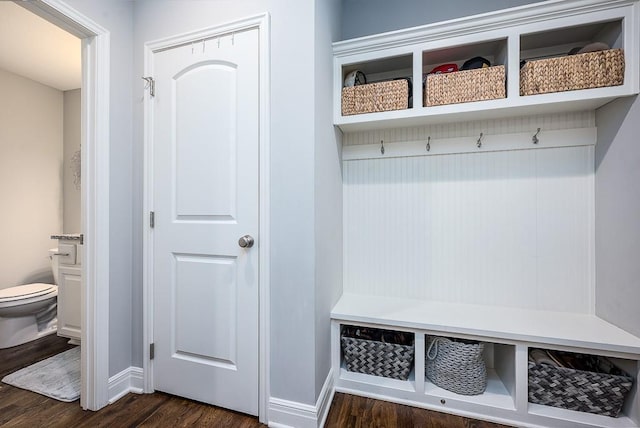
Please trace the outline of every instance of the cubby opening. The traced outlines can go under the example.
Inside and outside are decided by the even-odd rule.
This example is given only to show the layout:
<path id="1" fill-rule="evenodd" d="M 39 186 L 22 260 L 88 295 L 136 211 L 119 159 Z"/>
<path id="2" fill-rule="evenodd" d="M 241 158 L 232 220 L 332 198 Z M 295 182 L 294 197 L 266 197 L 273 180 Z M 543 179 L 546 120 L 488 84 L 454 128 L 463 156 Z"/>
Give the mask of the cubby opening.
<path id="1" fill-rule="evenodd" d="M 428 377 L 426 369 L 430 355 L 430 339 L 436 336 L 427 336 L 425 340 L 425 395 L 437 397 L 442 400 L 454 400 L 511 410 L 515 410 L 516 379 L 515 360 L 515 346 L 506 344 L 463 340 L 461 343 L 467 344 L 467 349 L 473 347 L 473 343 L 483 344 L 482 356 L 486 369 L 486 388 L 481 394 L 468 395 L 454 392 L 436 384 Z M 455 341 L 462 339 L 448 338 Z M 432 348 L 431 357 L 435 356 Z"/>
<path id="2" fill-rule="evenodd" d="M 414 390 L 415 378 L 415 334 L 411 332 L 389 329 L 385 329 L 343 324 L 340 328 L 341 356 L 341 370 L 346 378 L 367 383 L 371 382 L 378 383 L 397 389 Z"/>
<path id="3" fill-rule="evenodd" d="M 423 74 L 427 74 L 439 65 L 455 63 L 460 69 L 466 61 L 475 57 L 483 57 L 490 61 L 491 66 L 498 65 L 507 65 L 507 38 L 496 39 L 473 44 L 468 44 L 457 46 L 449 46 L 445 48 L 432 50 L 425 50 L 422 54 Z"/>
<path id="4" fill-rule="evenodd" d="M 624 49 L 622 33 L 622 19 L 610 21 L 599 22 L 532 33 L 522 34 L 520 38 L 520 61 L 532 60 L 566 56 L 572 49 L 584 47 L 592 43 L 599 42 L 605 43 L 612 49 Z"/>
<path id="5" fill-rule="evenodd" d="M 342 67 L 342 116 L 348 116 L 356 114 L 372 113 L 388 111 L 409 109 L 413 106 L 412 71 L 413 56 L 409 54 L 382 58 L 370 61 L 349 64 Z"/>
<path id="6" fill-rule="evenodd" d="M 342 72 L 343 80 L 350 72 L 358 70 L 365 74 L 367 83 L 373 83 L 401 78 L 412 79 L 413 57 L 411 53 L 403 55 L 381 58 L 369 61 L 347 64 L 342 67 Z"/>
<path id="7" fill-rule="evenodd" d="M 623 85 L 625 74 L 625 55 L 622 43 L 622 20 L 617 20 L 529 34 L 521 35 L 520 86 L 520 95 L 525 96 Z"/>
<path id="8" fill-rule="evenodd" d="M 591 353 L 580 353 L 540 348 L 528 348 L 528 401 L 529 413 L 560 418 L 577 422 L 588 420 L 603 420 L 602 426 L 636 426 L 639 422 L 630 419 L 628 415 L 636 415 L 638 410 L 636 397 L 638 388 L 637 384 L 638 360 L 610 357 Z"/>

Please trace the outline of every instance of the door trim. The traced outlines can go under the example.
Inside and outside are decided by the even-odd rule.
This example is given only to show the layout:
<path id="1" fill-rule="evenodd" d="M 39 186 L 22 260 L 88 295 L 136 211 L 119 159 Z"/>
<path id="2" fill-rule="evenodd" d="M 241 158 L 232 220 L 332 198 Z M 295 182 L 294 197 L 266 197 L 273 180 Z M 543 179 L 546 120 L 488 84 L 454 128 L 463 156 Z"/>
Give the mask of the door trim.
<path id="1" fill-rule="evenodd" d="M 154 76 L 153 55 L 160 51 L 187 44 L 195 43 L 245 30 L 258 29 L 259 37 L 259 139 L 259 313 L 258 335 L 259 339 L 258 380 L 259 420 L 264 423 L 268 422 L 269 374 L 270 337 L 268 333 L 270 328 L 270 284 L 269 280 L 270 240 L 269 202 L 270 188 L 270 56 L 270 18 L 268 12 L 235 21 L 145 43 L 144 76 Z M 142 217 L 144 225 L 143 250 L 143 380 L 145 392 L 154 392 L 153 362 L 150 358 L 150 345 L 153 341 L 153 247 L 154 243 L 152 229 L 148 223 L 149 212 L 154 210 L 153 191 L 153 105 L 148 90 L 144 98 L 144 192 Z"/>
<path id="2" fill-rule="evenodd" d="M 83 148 L 81 162 L 82 187 L 81 192 L 81 224 L 85 236 L 82 272 L 84 284 L 81 300 L 82 304 L 81 391 L 80 405 L 83 409 L 98 410 L 108 404 L 109 310 L 109 154 L 109 99 L 110 33 L 106 29 L 60 0 L 39 0 L 32 2 L 15 2 L 39 16 L 82 39 L 82 44 L 81 143 Z"/>

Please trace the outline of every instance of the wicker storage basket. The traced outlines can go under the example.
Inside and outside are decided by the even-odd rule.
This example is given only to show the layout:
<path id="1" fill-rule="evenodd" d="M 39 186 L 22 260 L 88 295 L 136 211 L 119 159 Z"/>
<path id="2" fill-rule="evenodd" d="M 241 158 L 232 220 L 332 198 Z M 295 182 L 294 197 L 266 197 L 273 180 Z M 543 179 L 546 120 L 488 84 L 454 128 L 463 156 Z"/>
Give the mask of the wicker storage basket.
<path id="1" fill-rule="evenodd" d="M 464 395 L 477 395 L 485 392 L 487 381 L 486 366 L 482 356 L 485 344 L 478 342 L 452 340 L 444 337 L 428 337 L 425 365 L 425 376 L 436 385 L 447 390 Z"/>
<path id="2" fill-rule="evenodd" d="M 344 358 L 349 371 L 403 380 L 407 380 L 413 366 L 414 356 L 413 334 L 350 326 L 342 326 L 341 343 Z M 386 341 L 368 339 L 364 337 L 380 337 Z M 408 342 L 412 344 L 401 344 L 392 342 Z M 405 340 L 398 340 L 397 335 L 403 335 L 399 338 Z"/>
<path id="3" fill-rule="evenodd" d="M 409 108 L 409 82 L 405 79 L 394 80 L 367 84 L 350 87 L 346 87 L 342 89 L 342 116 L 366 113 L 387 111 L 405 109 Z"/>
<path id="4" fill-rule="evenodd" d="M 610 50 L 600 51 L 526 62 L 520 71 L 520 95 L 531 95 L 621 85 L 623 84 L 625 64 L 624 59 L 624 53 L 622 49 L 614 49 Z"/>
<path id="5" fill-rule="evenodd" d="M 632 387 L 633 379 L 629 376 L 623 373 L 619 375 L 594 372 L 554 366 L 529 362 L 528 371 L 528 396 L 529 402 L 544 405 L 614 417 L 618 416 L 624 402 L 626 395 Z M 605 357 L 591 357 L 600 359 Z"/>
<path id="6" fill-rule="evenodd" d="M 460 71 L 451 73 L 437 74 L 431 74 L 427 75 L 424 93 L 423 105 L 428 107 L 442 105 L 494 99 L 505 98 L 506 94 L 505 83 L 505 65 L 499 65 L 491 67 Z"/>

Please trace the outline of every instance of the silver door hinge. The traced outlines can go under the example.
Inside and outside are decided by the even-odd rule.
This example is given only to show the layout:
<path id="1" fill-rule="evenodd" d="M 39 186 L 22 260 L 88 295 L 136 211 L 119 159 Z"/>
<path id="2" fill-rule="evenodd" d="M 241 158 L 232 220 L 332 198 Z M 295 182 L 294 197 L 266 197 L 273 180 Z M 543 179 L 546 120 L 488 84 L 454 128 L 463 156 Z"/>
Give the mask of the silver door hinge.
<path id="1" fill-rule="evenodd" d="M 155 355 L 155 345 L 156 344 L 152 343 L 150 345 L 150 351 L 149 349 L 150 355 L 150 359 L 153 360 Z"/>
<path id="2" fill-rule="evenodd" d="M 150 228 L 154 228 L 155 226 L 155 215 L 154 211 L 150 211 L 149 216 L 149 222 Z"/>
<path id="3" fill-rule="evenodd" d="M 145 80 L 146 84 L 144 89 L 149 89 L 149 93 L 151 97 L 155 97 L 155 82 L 153 78 L 154 77 L 142 77 L 143 80 Z"/>

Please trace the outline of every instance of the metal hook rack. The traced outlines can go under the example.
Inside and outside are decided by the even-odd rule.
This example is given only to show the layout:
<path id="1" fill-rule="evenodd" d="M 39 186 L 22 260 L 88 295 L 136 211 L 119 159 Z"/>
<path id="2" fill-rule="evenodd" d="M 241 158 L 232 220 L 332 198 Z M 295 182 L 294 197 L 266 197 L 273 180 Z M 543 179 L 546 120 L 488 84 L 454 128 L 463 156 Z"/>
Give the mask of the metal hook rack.
<path id="1" fill-rule="evenodd" d="M 343 160 L 381 159 L 412 157 L 427 157 L 454 154 L 473 153 L 479 155 L 483 153 L 522 150 L 536 150 L 546 148 L 594 145 L 597 139 L 596 128 L 583 128 L 552 130 L 545 130 L 543 137 L 541 127 L 539 132 L 535 127 L 520 132 L 488 134 L 474 130 L 462 136 L 444 137 L 430 135 L 426 134 L 423 138 L 403 141 L 387 135 L 374 136 L 366 143 L 348 144 L 342 148 Z M 392 147 L 390 152 L 384 144 L 390 141 Z M 539 138 L 538 145 L 532 144 L 533 137 Z M 432 143 L 436 145 L 432 151 Z M 387 137 L 387 141 L 380 137 Z M 472 145 L 473 140 L 476 144 Z"/>

